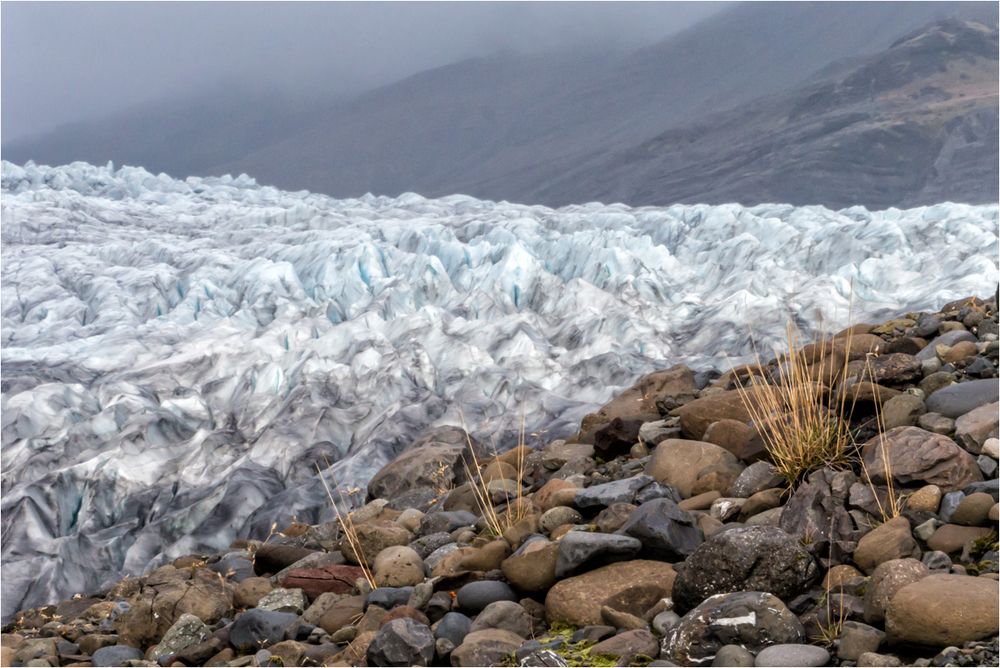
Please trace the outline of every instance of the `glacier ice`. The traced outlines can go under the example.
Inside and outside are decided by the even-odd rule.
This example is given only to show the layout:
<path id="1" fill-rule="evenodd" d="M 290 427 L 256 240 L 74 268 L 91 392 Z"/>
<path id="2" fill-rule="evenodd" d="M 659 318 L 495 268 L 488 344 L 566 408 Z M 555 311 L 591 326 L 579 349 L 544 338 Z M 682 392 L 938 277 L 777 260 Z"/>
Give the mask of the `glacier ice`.
<path id="1" fill-rule="evenodd" d="M 645 372 L 681 361 L 698 368 L 721 367 L 749 351 L 748 324 L 762 345 L 780 340 L 788 317 L 809 328 L 844 325 L 852 289 L 855 321 L 898 310 L 931 308 L 964 295 L 993 293 L 997 283 L 997 207 L 954 204 L 879 212 L 782 205 L 631 207 L 590 203 L 554 209 L 454 196 L 431 200 L 412 194 L 344 200 L 259 186 L 248 176 L 178 180 L 133 168 L 17 165 L 2 163 L 2 405 L 3 619 L 19 608 L 98 589 L 123 569 L 134 573 L 190 551 L 225 548 L 235 537 L 266 533 L 273 521 L 328 519 L 331 513 L 313 467 L 332 461 L 340 479 L 362 482 L 427 426 L 458 423 L 461 408 L 476 437 L 507 444 L 523 410 L 541 438 L 570 432 L 584 414 Z"/>

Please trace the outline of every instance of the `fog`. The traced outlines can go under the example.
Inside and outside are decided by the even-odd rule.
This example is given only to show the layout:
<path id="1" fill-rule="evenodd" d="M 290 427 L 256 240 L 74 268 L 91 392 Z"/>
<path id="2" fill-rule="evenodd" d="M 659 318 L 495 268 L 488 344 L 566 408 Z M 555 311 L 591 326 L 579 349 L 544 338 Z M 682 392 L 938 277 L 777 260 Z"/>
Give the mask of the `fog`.
<path id="1" fill-rule="evenodd" d="M 253 2 L 181 3 L 113 2 L 99 3 L 27 2 L 2 4 L 2 129 L 5 141 L 44 132 L 69 122 L 97 118 L 149 101 L 192 93 L 225 82 L 280 89 L 295 94 L 352 94 L 387 83 L 425 69 L 500 51 L 533 52 L 581 45 L 632 48 L 659 40 L 723 8 L 727 3 L 318 3 Z"/>

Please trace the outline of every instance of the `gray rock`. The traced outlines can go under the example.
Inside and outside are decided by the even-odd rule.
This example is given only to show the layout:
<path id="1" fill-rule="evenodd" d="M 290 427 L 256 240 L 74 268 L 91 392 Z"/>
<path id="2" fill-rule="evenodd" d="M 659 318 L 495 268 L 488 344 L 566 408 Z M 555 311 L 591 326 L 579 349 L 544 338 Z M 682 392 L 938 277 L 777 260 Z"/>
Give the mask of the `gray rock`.
<path id="1" fill-rule="evenodd" d="M 408 546 L 416 551 L 421 558 L 425 559 L 436 550 L 447 545 L 456 543 L 449 533 L 445 532 L 438 532 L 423 536 L 411 542 Z"/>
<path id="2" fill-rule="evenodd" d="M 846 506 L 850 496 L 852 486 L 857 483 L 857 476 L 850 471 L 837 471 L 830 469 L 820 469 L 810 474 L 804 483 L 800 484 L 786 504 L 780 518 L 779 527 L 788 534 L 800 540 L 809 540 L 813 553 L 825 559 L 832 558 L 833 563 L 839 563 L 854 550 L 860 537 Z"/>
<path id="3" fill-rule="evenodd" d="M 641 543 L 643 551 L 658 559 L 669 561 L 683 560 L 694 552 L 704 539 L 702 531 L 698 526 L 695 517 L 680 508 L 673 500 L 664 498 L 646 502 L 630 514 L 618 533 L 638 539 Z"/>
<path id="4" fill-rule="evenodd" d="M 840 636 L 837 642 L 837 656 L 840 660 L 855 661 L 864 653 L 877 651 L 885 639 L 885 633 L 877 628 L 858 622 L 848 620 L 843 622 Z"/>
<path id="5" fill-rule="evenodd" d="M 229 641 L 232 646 L 243 652 L 272 645 L 285 639 L 286 633 L 291 627 L 299 622 L 299 616 L 290 613 L 262 610 L 256 608 L 247 611 L 237 617 L 229 629 Z"/>
<path id="6" fill-rule="evenodd" d="M 107 668 L 125 665 L 127 661 L 136 660 L 142 660 L 144 656 L 143 652 L 136 648 L 124 645 L 115 645 L 101 648 L 95 651 L 91 658 L 91 662 L 94 667 Z"/>
<path id="7" fill-rule="evenodd" d="M 642 543 L 637 539 L 626 535 L 593 533 L 581 531 L 571 531 L 560 538 L 555 573 L 556 577 L 562 577 L 586 567 L 591 569 L 628 558 L 638 553 L 642 547 Z"/>
<path id="8" fill-rule="evenodd" d="M 451 655 L 451 663 L 458 668 L 469 666 L 487 666 L 496 665 L 508 658 L 523 644 L 524 639 L 516 634 L 500 629 L 488 629 L 468 634 L 461 645 L 455 648 Z"/>
<path id="9" fill-rule="evenodd" d="M 167 631 L 155 648 L 154 655 L 158 659 L 178 652 L 188 647 L 201 643 L 207 639 L 211 632 L 205 623 L 195 615 L 185 613 L 181 615 Z"/>
<path id="10" fill-rule="evenodd" d="M 427 626 L 411 618 L 406 617 L 391 620 L 379 629 L 368 648 L 367 653 L 368 666 L 429 666 L 434 657 L 435 645 L 434 635 Z"/>
<path id="11" fill-rule="evenodd" d="M 681 495 L 675 487 L 654 480 L 653 482 L 639 490 L 636 494 L 633 501 L 634 505 L 641 505 L 649 501 L 656 499 L 668 499 L 676 503 L 681 502 Z M 642 466 L 644 467 L 649 464 L 648 462 Z"/>
<path id="12" fill-rule="evenodd" d="M 712 667 L 750 667 L 755 665 L 755 656 L 743 647 L 738 645 L 725 645 L 719 649 L 712 662 Z"/>
<path id="13" fill-rule="evenodd" d="M 431 534 L 439 533 L 443 532 L 447 533 L 459 528 L 464 527 L 474 526 L 478 519 L 476 515 L 464 510 L 458 510 L 454 511 L 446 511 L 430 512 L 426 514 L 421 518 L 420 527 L 420 533 L 425 536 Z"/>
<path id="14" fill-rule="evenodd" d="M 948 417 L 957 418 L 981 406 L 996 402 L 1000 391 L 1000 379 L 993 378 L 977 380 L 954 384 L 939 390 L 928 397 L 926 401 L 928 411 L 935 412 Z"/>
<path id="15" fill-rule="evenodd" d="M 510 601 L 497 601 L 490 604 L 479 613 L 469 629 L 469 633 L 493 628 L 506 630 L 523 637 L 528 637 L 532 634 L 533 619 L 520 604 Z"/>
<path id="16" fill-rule="evenodd" d="M 464 638 L 469 632 L 473 621 L 467 616 L 458 612 L 447 612 L 433 627 L 435 637 L 448 639 L 456 647 L 461 644 Z"/>
<path id="17" fill-rule="evenodd" d="M 577 492 L 573 504 L 579 508 L 606 507 L 614 503 L 629 503 L 633 501 L 635 496 L 641 489 L 654 481 L 653 477 L 643 474 L 589 487 Z"/>
<path id="18" fill-rule="evenodd" d="M 1000 481 L 997 479 L 991 479 L 966 485 L 962 490 L 967 496 L 979 492 L 987 493 L 991 495 L 995 501 L 1000 501 Z"/>
<path id="19" fill-rule="evenodd" d="M 804 667 L 825 666 L 830 659 L 830 654 L 826 649 L 814 645 L 798 644 L 776 644 L 762 650 L 756 655 L 755 666 L 795 666 Z"/>
<path id="20" fill-rule="evenodd" d="M 955 511 L 966 496 L 964 492 L 958 491 L 945 494 L 942 498 L 938 511 L 938 516 L 941 521 L 945 523 L 950 521 Z"/>
<path id="21" fill-rule="evenodd" d="M 663 636 L 667 635 L 672 628 L 681 620 L 680 616 L 672 610 L 666 610 L 657 614 L 653 619 L 651 623 L 651 627 L 658 635 Z"/>
<path id="22" fill-rule="evenodd" d="M 910 330 L 910 335 L 922 338 L 927 338 L 937 333 L 941 323 L 940 318 L 935 315 L 927 313 L 922 313 L 918 318 L 916 323 Z"/>
<path id="23" fill-rule="evenodd" d="M 482 580 L 468 583 L 460 588 L 457 593 L 457 603 L 460 609 L 465 612 L 475 614 L 479 613 L 491 603 L 502 600 L 513 601 L 517 602 L 519 598 L 511 587 L 503 582 L 492 580 Z"/>
<path id="24" fill-rule="evenodd" d="M 715 656 L 723 645 L 741 645 L 753 654 L 775 643 L 798 643 L 805 640 L 805 630 L 797 618 L 775 595 L 758 591 L 742 591 L 712 596 L 686 614 L 663 641 L 661 657 L 682 665 L 697 665 Z"/>
<path id="25" fill-rule="evenodd" d="M 711 535 L 687 560 L 675 566 L 677 573 L 672 592 L 676 611 L 682 613 L 692 609 L 711 596 L 728 592 L 745 591 L 770 592 L 783 600 L 792 600 L 819 576 L 819 570 L 813 558 L 794 537 L 778 528 L 762 526 L 749 526 L 724 530 Z"/>
<path id="26" fill-rule="evenodd" d="M 945 435 L 952 433 L 955 427 L 955 421 L 951 418 L 946 417 L 936 413 L 925 413 L 918 418 L 917 424 L 920 428 L 933 433 Z"/>
<path id="27" fill-rule="evenodd" d="M 407 604 L 414 591 L 414 587 L 410 586 L 402 587 L 379 587 L 371 591 L 367 596 L 365 602 L 365 609 L 371 605 L 375 605 L 386 610 L 390 610 L 398 606 Z"/>
<path id="28" fill-rule="evenodd" d="M 739 474 L 728 490 L 728 496 L 734 497 L 747 498 L 758 492 L 771 488 L 783 486 L 785 482 L 771 463 L 763 461 L 759 461 L 751 464 Z"/>
<path id="29" fill-rule="evenodd" d="M 559 526 L 566 524 L 577 524 L 583 521 L 583 516 L 576 510 L 567 506 L 557 506 L 548 510 L 541 515 L 539 519 L 539 527 L 544 531 L 548 533 Z"/>
<path id="30" fill-rule="evenodd" d="M 568 662 L 558 654 L 551 650 L 545 649 L 536 649 L 520 660 L 519 666 L 523 667 L 565 667 L 569 666 Z"/>
<path id="31" fill-rule="evenodd" d="M 258 602 L 257 609 L 292 613 L 300 616 L 304 610 L 308 607 L 308 599 L 301 589 L 294 589 L 276 588 L 264 595 Z"/>
<path id="32" fill-rule="evenodd" d="M 208 564 L 208 568 L 213 571 L 222 574 L 232 581 L 238 583 L 250 577 L 255 577 L 252 561 L 247 557 L 245 552 L 236 552 L 224 555 L 219 561 Z"/>
<path id="33" fill-rule="evenodd" d="M 961 341 L 969 341 L 976 342 L 976 337 L 972 333 L 965 330 L 957 330 L 945 333 L 931 340 L 928 345 L 916 354 L 916 358 L 922 361 L 932 359 L 936 359 L 936 353 L 935 349 L 937 345 L 943 345 L 952 346 Z"/>
<path id="34" fill-rule="evenodd" d="M 463 547 L 456 542 L 452 542 L 434 550 L 434 551 L 423 559 L 428 569 L 432 570 L 442 559 L 450 553 Z"/>
<path id="35" fill-rule="evenodd" d="M 935 550 L 925 552 L 922 557 L 921 562 L 930 570 L 935 570 L 950 571 L 952 565 L 952 561 L 949 555 L 944 552 Z"/>
<path id="36" fill-rule="evenodd" d="M 986 455 L 980 455 L 977 459 L 977 463 L 985 478 L 995 478 L 998 470 L 998 461 Z"/>

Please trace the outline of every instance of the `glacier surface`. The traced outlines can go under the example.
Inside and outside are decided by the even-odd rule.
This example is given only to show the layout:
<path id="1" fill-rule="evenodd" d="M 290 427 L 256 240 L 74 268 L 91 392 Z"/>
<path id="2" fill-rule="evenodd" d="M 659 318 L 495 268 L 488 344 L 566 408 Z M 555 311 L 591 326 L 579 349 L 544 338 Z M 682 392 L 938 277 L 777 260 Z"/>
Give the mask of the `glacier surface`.
<path id="1" fill-rule="evenodd" d="M 591 203 L 556 209 L 454 196 L 431 200 L 412 194 L 344 200 L 259 186 L 247 177 L 173 179 L 134 168 L 17 165 L 2 163 L 2 617 L 20 608 L 97 590 L 123 571 L 135 573 L 189 552 L 224 548 L 236 537 L 265 534 L 274 521 L 329 519 L 330 510 L 313 468 L 331 461 L 340 479 L 360 484 L 429 425 L 457 424 L 461 408 L 474 435 L 502 446 L 511 440 L 523 411 L 539 441 L 571 432 L 584 414 L 647 371 L 680 362 L 715 369 L 749 352 L 748 324 L 760 346 L 778 342 L 790 316 L 806 329 L 845 325 L 853 283 L 853 321 L 906 309 L 928 309 L 967 295 L 992 293 L 997 283 L 997 207 L 954 204 L 879 212 L 779 205 L 639 208 Z"/>

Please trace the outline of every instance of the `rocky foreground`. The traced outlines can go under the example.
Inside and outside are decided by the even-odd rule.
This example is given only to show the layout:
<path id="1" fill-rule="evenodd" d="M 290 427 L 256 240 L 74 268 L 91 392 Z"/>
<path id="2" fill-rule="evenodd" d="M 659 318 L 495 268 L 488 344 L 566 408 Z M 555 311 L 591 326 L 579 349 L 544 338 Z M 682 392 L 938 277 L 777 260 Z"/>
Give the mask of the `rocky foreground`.
<path id="1" fill-rule="evenodd" d="M 2 636 L 2 664 L 20 666 L 565 665 L 865 666 L 996 665 L 998 625 L 998 323 L 996 298 L 953 302 L 937 313 L 913 313 L 879 325 L 857 325 L 833 338 L 833 356 L 848 357 L 847 377 L 830 377 L 829 398 L 847 393 L 855 405 L 851 423 L 860 447 L 845 466 L 818 468 L 790 486 L 772 465 L 737 388 L 737 373 L 711 378 L 679 366 L 649 375 L 581 423 L 579 433 L 564 441 L 518 446 L 494 458 L 458 428 L 441 428 L 428 434 L 383 468 L 368 484 L 368 501 L 350 515 L 358 550 L 338 522 L 312 526 L 294 523 L 258 540 L 237 541 L 226 554 L 190 555 L 138 578 L 125 577 L 108 591 L 20 613 Z M 469 480 L 470 447 L 484 467 Z M 477 501 L 477 488 L 489 496 L 495 519 Z M 884 420 L 884 439 L 877 438 L 876 413 Z M 867 367 L 875 382 L 856 380 Z"/>

